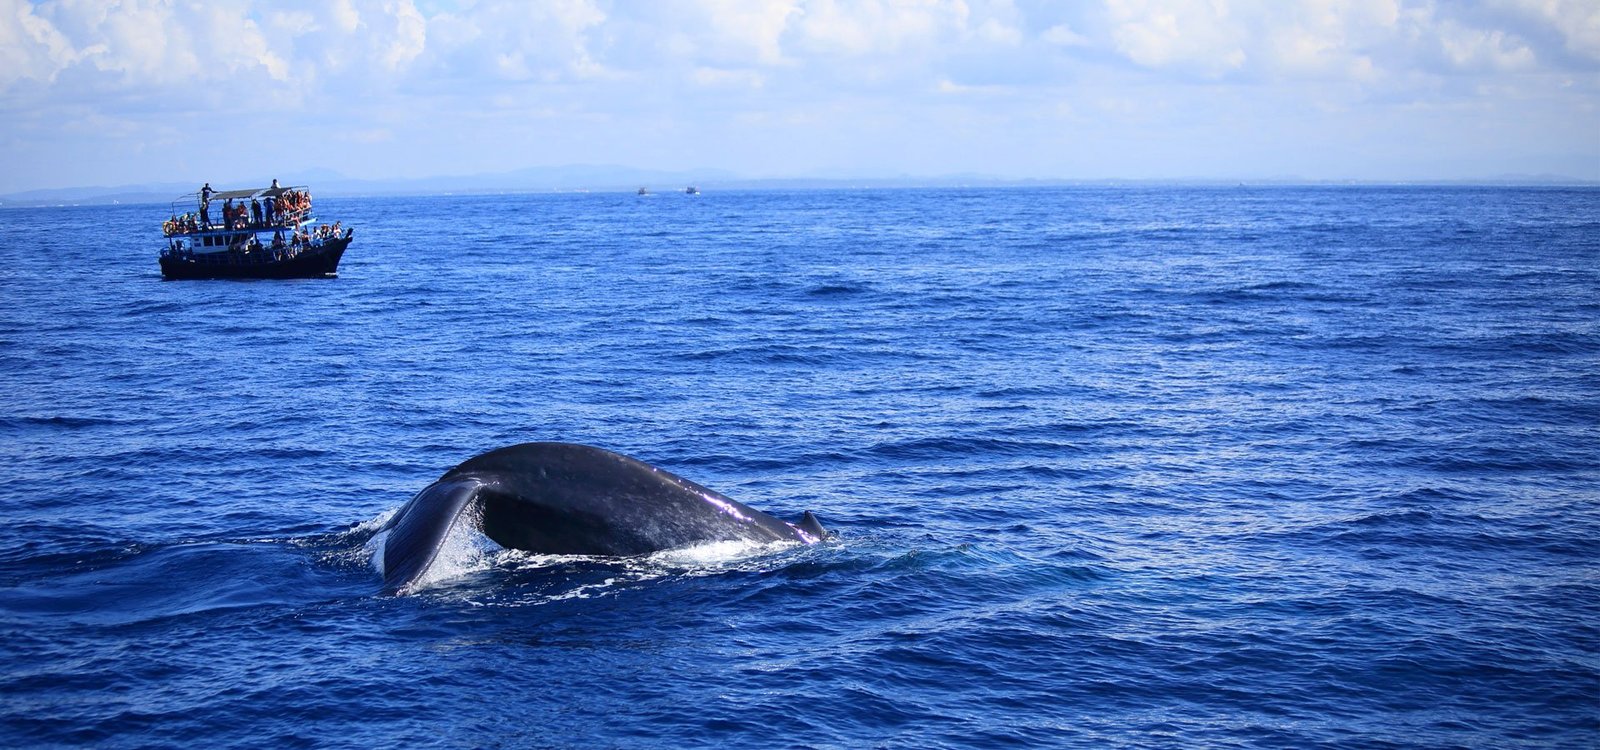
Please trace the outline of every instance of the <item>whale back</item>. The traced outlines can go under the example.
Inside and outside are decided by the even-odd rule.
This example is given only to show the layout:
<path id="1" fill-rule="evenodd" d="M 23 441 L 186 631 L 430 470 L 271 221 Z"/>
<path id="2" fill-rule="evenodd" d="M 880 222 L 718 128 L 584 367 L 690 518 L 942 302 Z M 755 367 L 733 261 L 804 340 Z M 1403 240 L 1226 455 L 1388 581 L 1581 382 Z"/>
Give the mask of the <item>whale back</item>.
<path id="1" fill-rule="evenodd" d="M 709 541 L 736 540 L 758 542 L 801 540 L 795 528 L 769 515 L 674 474 L 629 457 L 594 447 L 559 443 L 530 443 L 499 449 L 471 459 L 446 474 L 445 479 L 468 477 L 482 483 L 482 530 L 493 540 L 504 547 L 555 554 L 636 555 Z"/>
<path id="2" fill-rule="evenodd" d="M 474 520 L 485 535 L 503 547 L 546 554 L 629 556 L 717 541 L 773 542 L 777 541 L 816 542 L 827 534 L 810 513 L 797 527 L 674 474 L 629 457 L 589 446 L 560 443 L 527 443 L 490 451 L 456 466 L 411 500 L 389 523 L 385 550 L 385 589 L 401 593 L 427 570 L 445 537 L 464 517 Z"/>

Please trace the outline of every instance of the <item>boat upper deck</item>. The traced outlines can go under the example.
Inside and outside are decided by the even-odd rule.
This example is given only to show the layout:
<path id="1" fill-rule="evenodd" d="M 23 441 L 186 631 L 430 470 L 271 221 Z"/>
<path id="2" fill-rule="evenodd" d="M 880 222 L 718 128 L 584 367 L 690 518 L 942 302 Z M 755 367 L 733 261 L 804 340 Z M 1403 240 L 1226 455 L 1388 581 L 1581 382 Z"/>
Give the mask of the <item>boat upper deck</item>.
<path id="1" fill-rule="evenodd" d="M 273 187 L 243 190 L 211 191 L 208 186 L 200 191 L 181 196 L 172 202 L 172 215 L 162 225 L 163 237 L 200 236 L 247 231 L 293 230 L 313 222 L 311 193 L 305 186 Z"/>

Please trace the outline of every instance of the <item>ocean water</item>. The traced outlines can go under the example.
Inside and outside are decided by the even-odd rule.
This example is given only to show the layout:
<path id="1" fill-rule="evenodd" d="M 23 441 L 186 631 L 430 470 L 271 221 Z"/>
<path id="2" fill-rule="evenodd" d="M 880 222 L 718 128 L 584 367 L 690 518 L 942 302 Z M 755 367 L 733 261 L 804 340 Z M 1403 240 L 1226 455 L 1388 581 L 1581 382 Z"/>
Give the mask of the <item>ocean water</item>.
<path id="1" fill-rule="evenodd" d="M 1108 747 L 1335 748 L 1596 748 L 1600 731 L 1600 190 L 1406 187 L 1073 187 L 1069 188 L 323 198 L 318 212 L 357 231 L 336 281 L 161 282 L 155 261 L 166 205 L 0 209 L 0 745 L 15 747 L 881 748 Z M 552 558 L 507 551 L 464 533 L 418 596 L 382 597 L 367 545 L 378 522 L 451 466 L 488 449 L 537 439 L 589 443 L 635 456 L 786 519 L 813 509 L 838 536 L 811 548 L 714 545 L 635 559 Z"/>

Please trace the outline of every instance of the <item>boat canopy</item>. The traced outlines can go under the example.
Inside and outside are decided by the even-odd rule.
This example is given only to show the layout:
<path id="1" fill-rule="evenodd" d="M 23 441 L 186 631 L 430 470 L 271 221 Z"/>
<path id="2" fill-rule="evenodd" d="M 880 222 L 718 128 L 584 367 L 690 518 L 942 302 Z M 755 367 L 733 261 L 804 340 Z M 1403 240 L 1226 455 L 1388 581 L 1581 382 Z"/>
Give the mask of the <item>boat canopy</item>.
<path id="1" fill-rule="evenodd" d="M 200 235 L 216 232 L 265 231 L 283 229 L 299 229 L 301 225 L 312 221 L 311 194 L 306 186 L 293 185 L 239 190 L 212 190 L 208 204 L 199 191 L 178 196 L 172 203 L 172 217 L 163 224 L 163 236 Z M 272 199 L 277 202 L 260 211 L 249 205 L 255 199 Z M 237 204 L 236 213 L 228 214 L 229 202 Z"/>
<path id="2" fill-rule="evenodd" d="M 286 193 L 294 192 L 299 193 L 309 200 L 310 192 L 308 187 L 300 185 L 235 190 L 213 190 L 210 197 L 210 202 L 220 204 L 229 201 L 247 201 L 251 199 L 262 199 L 266 198 L 279 199 Z M 196 207 L 204 208 L 201 191 L 179 195 L 172 203 L 173 216 L 192 210 Z"/>
<path id="3" fill-rule="evenodd" d="M 276 198 L 291 190 L 308 191 L 304 186 L 285 186 L 277 188 L 265 187 L 267 188 L 237 190 L 213 191 L 211 197 L 211 201 L 220 201 L 270 197 Z"/>

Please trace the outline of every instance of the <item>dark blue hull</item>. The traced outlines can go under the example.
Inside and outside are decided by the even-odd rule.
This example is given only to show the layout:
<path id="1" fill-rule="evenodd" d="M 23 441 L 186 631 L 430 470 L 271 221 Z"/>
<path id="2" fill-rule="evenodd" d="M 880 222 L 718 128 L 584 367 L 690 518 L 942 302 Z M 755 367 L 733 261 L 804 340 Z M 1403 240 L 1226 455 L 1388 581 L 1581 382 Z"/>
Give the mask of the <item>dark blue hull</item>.
<path id="1" fill-rule="evenodd" d="M 236 253 L 232 252 L 198 254 L 185 257 L 165 255 L 159 259 L 164 278 L 168 280 L 213 279 L 280 279 L 331 278 L 337 276 L 337 267 L 345 250 L 353 239 L 353 231 L 348 231 L 343 237 L 325 242 L 320 246 L 304 250 L 290 258 L 275 259 L 267 252 Z"/>

